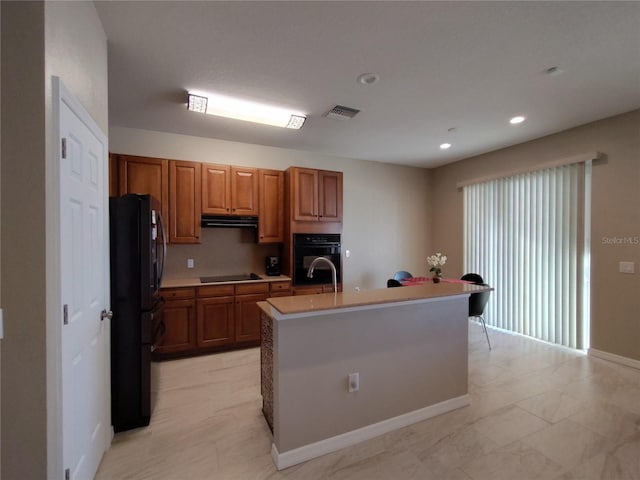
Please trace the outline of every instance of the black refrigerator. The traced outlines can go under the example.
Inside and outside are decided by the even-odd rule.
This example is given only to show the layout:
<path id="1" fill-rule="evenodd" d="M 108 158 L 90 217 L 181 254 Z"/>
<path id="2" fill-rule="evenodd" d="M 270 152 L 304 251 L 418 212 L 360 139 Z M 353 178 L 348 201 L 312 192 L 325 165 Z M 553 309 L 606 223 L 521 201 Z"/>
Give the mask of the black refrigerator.
<path id="1" fill-rule="evenodd" d="M 111 303 L 113 315 L 111 322 L 111 384 L 112 424 L 116 432 L 148 425 L 151 417 L 151 352 L 161 340 L 164 330 L 162 311 L 163 300 L 159 291 L 166 254 L 166 240 L 158 203 L 151 195 L 128 194 L 123 196 L 110 198 L 110 243 Z"/>

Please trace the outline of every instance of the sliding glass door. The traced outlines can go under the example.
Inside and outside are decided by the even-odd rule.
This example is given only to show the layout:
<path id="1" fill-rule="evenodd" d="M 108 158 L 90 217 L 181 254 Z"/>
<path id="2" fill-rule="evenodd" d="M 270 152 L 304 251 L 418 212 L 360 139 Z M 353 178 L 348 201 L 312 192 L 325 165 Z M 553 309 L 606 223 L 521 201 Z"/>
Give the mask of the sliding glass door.
<path id="1" fill-rule="evenodd" d="M 583 349 L 589 347 L 589 259 L 590 173 L 591 161 L 524 173 L 464 186 L 465 271 L 478 273 L 495 289 L 486 311 L 487 324 L 569 347 Z"/>

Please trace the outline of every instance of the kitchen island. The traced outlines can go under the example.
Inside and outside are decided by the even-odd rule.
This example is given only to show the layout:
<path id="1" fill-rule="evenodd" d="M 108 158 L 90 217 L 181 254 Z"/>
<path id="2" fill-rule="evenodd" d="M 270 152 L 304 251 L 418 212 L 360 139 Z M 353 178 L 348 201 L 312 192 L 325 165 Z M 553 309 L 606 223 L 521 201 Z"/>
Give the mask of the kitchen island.
<path id="1" fill-rule="evenodd" d="M 467 379 L 468 329 L 468 297 L 472 292 L 491 289 L 485 286 L 440 283 L 409 287 L 352 292 L 272 298 L 258 304 L 261 310 L 262 348 L 261 353 L 263 412 L 273 432 L 272 456 L 278 470 L 469 404 Z"/>

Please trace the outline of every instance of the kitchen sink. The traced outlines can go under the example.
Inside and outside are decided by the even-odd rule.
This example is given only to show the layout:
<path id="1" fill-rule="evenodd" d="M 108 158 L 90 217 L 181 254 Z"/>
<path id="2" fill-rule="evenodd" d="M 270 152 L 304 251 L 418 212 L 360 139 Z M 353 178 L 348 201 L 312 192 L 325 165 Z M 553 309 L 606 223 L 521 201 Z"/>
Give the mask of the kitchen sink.
<path id="1" fill-rule="evenodd" d="M 234 274 L 226 275 L 212 276 L 200 277 L 201 283 L 210 283 L 225 282 L 242 281 L 255 280 L 259 280 L 262 278 L 260 276 L 254 273 L 247 274 Z"/>

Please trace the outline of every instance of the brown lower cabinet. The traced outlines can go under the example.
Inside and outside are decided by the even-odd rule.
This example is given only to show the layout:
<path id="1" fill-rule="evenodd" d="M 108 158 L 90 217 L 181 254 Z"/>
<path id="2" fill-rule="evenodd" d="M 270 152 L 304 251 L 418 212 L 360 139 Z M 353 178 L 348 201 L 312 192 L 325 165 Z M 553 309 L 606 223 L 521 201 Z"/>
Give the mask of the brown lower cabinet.
<path id="1" fill-rule="evenodd" d="M 236 295 L 235 308 L 235 337 L 237 342 L 260 341 L 260 310 L 256 303 L 267 299 L 267 293 L 261 294 Z"/>
<path id="2" fill-rule="evenodd" d="M 163 290 L 162 295 L 165 300 L 163 314 L 165 330 L 162 344 L 158 346 L 154 352 L 154 355 L 161 354 L 171 354 L 196 348 L 196 288 L 173 288 L 171 289 Z"/>
<path id="3" fill-rule="evenodd" d="M 260 311 L 256 303 L 265 300 L 270 296 L 288 296 L 292 294 L 290 280 L 269 282 L 216 285 L 165 289 L 161 291 L 166 302 L 164 311 L 165 333 L 162 343 L 153 352 L 154 359 L 158 360 L 213 352 L 219 350 L 256 346 L 260 344 Z"/>
<path id="4" fill-rule="evenodd" d="M 293 287 L 293 295 L 308 295 L 313 294 L 332 293 L 334 290 L 332 284 L 320 284 L 322 285 L 300 286 Z M 338 291 L 341 292 L 342 290 L 342 285 L 338 283 Z"/>
<path id="5" fill-rule="evenodd" d="M 197 347 L 219 347 L 231 344 L 235 342 L 234 323 L 234 296 L 221 296 L 219 297 L 197 298 Z"/>
<path id="6" fill-rule="evenodd" d="M 187 291 L 183 294 L 191 295 L 191 298 L 173 299 L 167 299 L 164 307 L 163 314 L 165 326 L 165 330 L 163 342 L 154 352 L 170 354 L 196 348 L 196 313 L 194 293 L 194 289 L 183 289 Z"/>

